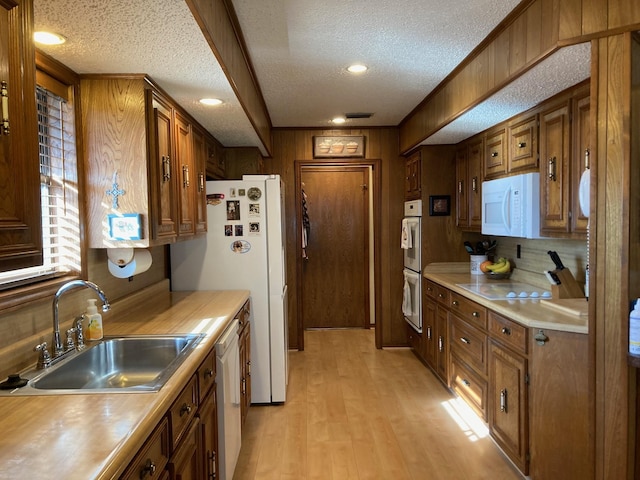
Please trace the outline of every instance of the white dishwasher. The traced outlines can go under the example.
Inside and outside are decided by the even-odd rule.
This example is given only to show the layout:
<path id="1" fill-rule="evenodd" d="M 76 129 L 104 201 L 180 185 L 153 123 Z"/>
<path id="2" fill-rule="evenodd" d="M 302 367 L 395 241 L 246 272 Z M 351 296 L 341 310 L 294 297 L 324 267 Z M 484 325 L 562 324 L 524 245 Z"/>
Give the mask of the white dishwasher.
<path id="1" fill-rule="evenodd" d="M 216 370 L 217 396 L 218 440 L 219 480 L 232 480 L 241 447 L 240 369 L 239 360 L 238 335 L 238 320 L 235 318 L 216 343 Z"/>

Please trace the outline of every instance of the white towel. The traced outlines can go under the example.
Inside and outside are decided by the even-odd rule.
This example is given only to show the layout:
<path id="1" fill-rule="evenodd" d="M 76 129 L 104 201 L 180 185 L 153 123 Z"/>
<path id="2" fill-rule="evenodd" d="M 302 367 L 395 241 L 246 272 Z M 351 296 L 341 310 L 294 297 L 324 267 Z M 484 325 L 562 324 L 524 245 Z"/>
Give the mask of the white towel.
<path id="1" fill-rule="evenodd" d="M 401 249 L 409 249 L 413 248 L 411 230 L 409 226 L 408 219 L 404 218 L 402 221 L 401 244 Z"/>
<path id="2" fill-rule="evenodd" d="M 412 315 L 412 308 L 411 289 L 408 281 L 405 276 L 403 291 L 403 297 L 402 310 L 404 315 L 408 317 Z"/>

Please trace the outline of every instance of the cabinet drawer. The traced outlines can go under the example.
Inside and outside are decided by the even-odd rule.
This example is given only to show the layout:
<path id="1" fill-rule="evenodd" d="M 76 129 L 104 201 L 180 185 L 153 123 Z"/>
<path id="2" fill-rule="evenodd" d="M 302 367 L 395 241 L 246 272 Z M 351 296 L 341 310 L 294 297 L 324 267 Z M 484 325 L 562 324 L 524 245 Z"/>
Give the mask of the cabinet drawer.
<path id="1" fill-rule="evenodd" d="M 486 329 L 487 315 L 487 309 L 484 307 L 470 300 L 465 297 L 454 292 L 450 292 L 450 310 L 469 323 L 482 329 Z"/>
<path id="2" fill-rule="evenodd" d="M 196 376 L 194 375 L 180 395 L 172 405 L 169 411 L 169 420 L 171 436 L 171 451 L 174 451 L 176 447 L 179 443 L 192 419 L 196 414 L 198 403 L 198 393 Z"/>
<path id="3" fill-rule="evenodd" d="M 430 298 L 436 299 L 437 297 L 437 284 L 429 280 L 425 280 L 424 285 L 425 285 L 424 292 L 425 295 Z"/>
<path id="4" fill-rule="evenodd" d="M 472 408 L 486 421 L 488 384 L 486 380 L 475 373 L 474 370 L 467 365 L 460 359 L 456 356 L 452 354 L 450 369 L 450 384 L 452 389 Z"/>
<path id="5" fill-rule="evenodd" d="M 482 374 L 486 374 L 487 340 L 487 335 L 453 315 L 452 314 L 450 329 L 450 343 L 452 351 L 476 369 Z"/>
<path id="6" fill-rule="evenodd" d="M 216 359 L 215 348 L 208 355 L 199 368 L 197 372 L 198 382 L 198 393 L 199 404 L 201 404 L 204 398 L 215 383 L 216 373 Z"/>
<path id="7" fill-rule="evenodd" d="M 446 306 L 447 307 L 449 307 L 450 303 L 450 296 L 451 292 L 447 289 L 437 284 L 434 284 L 435 288 L 435 296 L 438 302 Z"/>
<path id="8" fill-rule="evenodd" d="M 527 328 L 509 319 L 499 315 L 494 312 L 489 312 L 488 319 L 488 330 L 491 337 L 500 342 L 513 348 L 518 351 L 527 354 Z"/>
<path id="9" fill-rule="evenodd" d="M 169 456 L 169 428 L 166 416 L 160 423 L 137 454 L 125 472 L 120 478 L 120 480 L 138 480 L 142 478 L 154 476 L 159 477 L 167 464 Z"/>

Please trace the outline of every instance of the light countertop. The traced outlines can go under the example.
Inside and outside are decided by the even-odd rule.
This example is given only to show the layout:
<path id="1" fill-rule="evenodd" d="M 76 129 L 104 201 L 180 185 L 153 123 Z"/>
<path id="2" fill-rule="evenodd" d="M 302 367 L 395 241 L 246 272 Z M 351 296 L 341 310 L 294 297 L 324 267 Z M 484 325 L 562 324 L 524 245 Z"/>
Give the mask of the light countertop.
<path id="1" fill-rule="evenodd" d="M 462 295 L 485 307 L 528 327 L 588 334 L 588 315 L 575 315 L 564 312 L 552 306 L 548 302 L 536 299 L 524 299 L 490 300 L 480 295 L 475 294 L 459 286 L 467 284 L 494 284 L 501 283 L 508 284 L 511 280 L 492 280 L 483 275 L 470 275 L 468 263 L 434 263 L 426 266 L 423 270 L 423 276 L 427 279 L 439 284 L 458 294 Z M 585 308 L 589 305 L 584 298 Z"/>
<path id="2" fill-rule="evenodd" d="M 111 311 L 103 315 L 104 335 L 196 333 L 205 333 L 205 337 L 159 392 L 151 393 L 134 393 L 0 397 L 0 479 L 16 479 L 21 478 L 40 479 L 59 478 L 85 480 L 94 479 L 115 479 L 119 477 L 214 345 L 216 341 L 249 297 L 249 291 L 173 292 L 151 287 L 135 295 L 135 299 L 114 303 Z"/>

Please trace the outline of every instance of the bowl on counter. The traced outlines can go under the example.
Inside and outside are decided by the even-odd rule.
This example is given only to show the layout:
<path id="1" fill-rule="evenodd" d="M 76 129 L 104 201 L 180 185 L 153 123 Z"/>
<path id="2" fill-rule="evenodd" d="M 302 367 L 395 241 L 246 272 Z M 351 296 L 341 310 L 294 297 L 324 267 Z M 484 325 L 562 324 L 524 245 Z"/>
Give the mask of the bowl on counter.
<path id="1" fill-rule="evenodd" d="M 500 273 L 493 272 L 489 271 L 490 272 L 484 272 L 485 276 L 493 280 L 497 280 L 506 279 L 510 278 L 512 272 L 511 271 Z"/>

